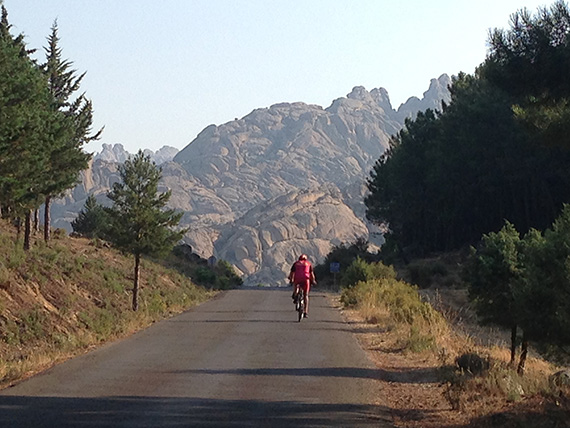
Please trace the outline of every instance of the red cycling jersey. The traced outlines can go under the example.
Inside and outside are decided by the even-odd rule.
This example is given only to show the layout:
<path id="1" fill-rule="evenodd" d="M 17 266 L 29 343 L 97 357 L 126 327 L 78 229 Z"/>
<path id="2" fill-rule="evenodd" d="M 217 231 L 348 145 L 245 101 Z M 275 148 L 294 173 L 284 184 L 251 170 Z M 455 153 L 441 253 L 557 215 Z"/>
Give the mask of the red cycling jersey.
<path id="1" fill-rule="evenodd" d="M 312 266 L 310 262 L 306 260 L 297 260 L 293 265 L 291 269 L 291 273 L 293 274 L 293 279 L 294 283 L 302 288 L 305 293 L 309 292 L 311 282 L 313 277 Z"/>

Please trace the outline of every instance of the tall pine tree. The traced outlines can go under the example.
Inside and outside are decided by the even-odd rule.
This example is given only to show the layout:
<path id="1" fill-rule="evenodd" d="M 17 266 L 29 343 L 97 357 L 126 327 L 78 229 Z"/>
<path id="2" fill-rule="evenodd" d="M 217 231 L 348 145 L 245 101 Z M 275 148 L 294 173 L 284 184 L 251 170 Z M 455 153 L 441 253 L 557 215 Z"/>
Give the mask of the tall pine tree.
<path id="1" fill-rule="evenodd" d="M 44 48 L 46 55 L 46 63 L 42 65 L 42 69 L 47 77 L 50 91 L 53 97 L 53 108 L 63 114 L 67 120 L 69 128 L 67 133 L 54 136 L 54 147 L 49 156 L 49 167 L 46 173 L 44 224 L 44 238 L 47 242 L 50 238 L 50 206 L 51 198 L 60 195 L 77 184 L 80 171 L 87 168 L 91 155 L 83 151 L 82 147 L 87 143 L 99 138 L 102 130 L 92 134 L 93 113 L 92 102 L 86 98 L 84 94 L 77 95 L 85 73 L 78 75 L 76 70 L 72 69 L 72 62 L 62 58 L 62 51 L 59 44 L 57 20 L 51 28 L 51 35 L 47 38 L 48 46 Z"/>
<path id="2" fill-rule="evenodd" d="M 48 133 L 55 135 L 63 125 L 62 116 L 53 114 L 50 108 L 51 98 L 44 77 L 30 57 L 21 35 L 13 37 L 10 32 L 11 27 L 6 9 L 2 5 L 2 17 L 0 23 L 0 108 L 0 181 L 0 204 L 3 209 L 3 215 L 17 219 L 25 217 L 29 222 L 29 212 L 38 206 L 41 200 L 43 181 L 43 172 L 46 168 L 47 149 L 50 145 L 45 143 L 44 136 Z M 29 248 L 29 234 L 26 234 L 24 246 Z"/>

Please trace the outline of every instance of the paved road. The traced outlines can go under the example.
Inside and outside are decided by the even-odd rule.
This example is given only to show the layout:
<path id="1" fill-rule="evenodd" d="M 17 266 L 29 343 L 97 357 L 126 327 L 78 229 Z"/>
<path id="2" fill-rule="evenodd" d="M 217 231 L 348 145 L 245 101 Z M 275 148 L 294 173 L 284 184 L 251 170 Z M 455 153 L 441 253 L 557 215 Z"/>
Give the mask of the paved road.
<path id="1" fill-rule="evenodd" d="M 378 392 L 378 373 L 324 294 L 317 292 L 312 296 L 310 317 L 298 324 L 288 289 L 245 289 L 232 291 L 174 318 L 160 323 L 123 341 L 111 344 L 55 367 L 25 382 L 0 392 L 0 427 L 193 427 L 197 426 L 284 427 L 336 426 L 341 427 L 388 427 L 390 419 L 386 407 L 373 404 Z"/>

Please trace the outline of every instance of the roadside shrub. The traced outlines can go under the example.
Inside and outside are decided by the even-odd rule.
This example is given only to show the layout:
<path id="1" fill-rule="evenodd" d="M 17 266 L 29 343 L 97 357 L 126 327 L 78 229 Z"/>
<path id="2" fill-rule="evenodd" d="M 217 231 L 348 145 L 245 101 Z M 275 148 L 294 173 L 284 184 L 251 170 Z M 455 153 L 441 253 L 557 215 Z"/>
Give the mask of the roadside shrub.
<path id="1" fill-rule="evenodd" d="M 368 263 L 358 256 L 347 269 L 341 278 L 341 286 L 350 288 L 360 282 L 364 282 L 375 279 L 396 279 L 396 273 L 392 266 L 387 266 L 380 262 L 374 263 Z"/>
<path id="2" fill-rule="evenodd" d="M 216 280 L 216 276 L 214 272 L 210 269 L 206 267 L 197 267 L 194 273 L 193 279 L 199 284 L 212 286 Z"/>
<path id="3" fill-rule="evenodd" d="M 52 236 L 55 239 L 61 239 L 67 237 L 67 232 L 65 229 L 61 228 L 57 228 L 53 231 Z"/>
<path id="4" fill-rule="evenodd" d="M 339 263 L 341 272 L 341 276 L 345 276 L 346 271 L 353 263 L 358 258 L 359 258 L 369 263 L 379 260 L 379 255 L 368 252 L 369 243 L 364 236 L 356 239 L 353 243 L 344 243 L 334 246 L 330 252 L 326 257 L 322 264 L 319 264 L 314 267 L 315 274 L 320 285 L 332 282 L 334 275 L 330 271 L 330 263 Z"/>
<path id="5" fill-rule="evenodd" d="M 484 358 L 479 355 L 475 353 L 464 353 L 456 358 L 455 362 L 458 369 L 463 373 L 467 372 L 476 375 L 480 375 L 489 369 L 490 365 L 488 359 Z"/>
<path id="6" fill-rule="evenodd" d="M 442 315 L 429 304 L 421 299 L 416 287 L 396 279 L 396 275 L 393 269 L 380 263 L 369 265 L 357 260 L 353 266 L 356 273 L 365 272 L 365 275 L 377 275 L 378 278 L 358 282 L 353 286 L 343 288 L 341 296 L 341 303 L 346 307 L 352 307 L 359 311 L 368 322 L 378 323 L 383 322 L 388 324 L 388 329 L 394 326 L 409 330 L 403 342 L 404 348 L 414 352 L 419 352 L 437 347 L 437 339 L 446 337 L 448 333 L 448 327 Z"/>
<path id="7" fill-rule="evenodd" d="M 234 267 L 228 262 L 224 260 L 219 260 L 216 265 L 214 270 L 217 276 L 216 287 L 220 289 L 226 289 L 233 288 L 239 286 L 243 284 L 242 278 L 238 276 L 235 272 Z"/>

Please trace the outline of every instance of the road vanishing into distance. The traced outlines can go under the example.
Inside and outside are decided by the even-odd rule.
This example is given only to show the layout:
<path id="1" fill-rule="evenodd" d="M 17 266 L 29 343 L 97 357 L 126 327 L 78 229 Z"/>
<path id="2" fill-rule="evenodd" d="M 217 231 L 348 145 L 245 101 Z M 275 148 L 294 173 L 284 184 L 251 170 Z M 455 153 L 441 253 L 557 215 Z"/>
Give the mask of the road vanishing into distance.
<path id="1" fill-rule="evenodd" d="M 160 322 L 130 337 L 68 361 L 13 387 L 0 391 L 0 427 L 208 427 L 219 426 L 254 427 L 391 427 L 389 409 L 376 402 L 380 391 L 378 371 L 359 346 L 350 329 L 324 293 L 315 290 L 312 294 L 309 318 L 298 323 L 290 295 L 291 289 L 244 288 L 225 292 L 218 297 L 169 320 Z"/>

